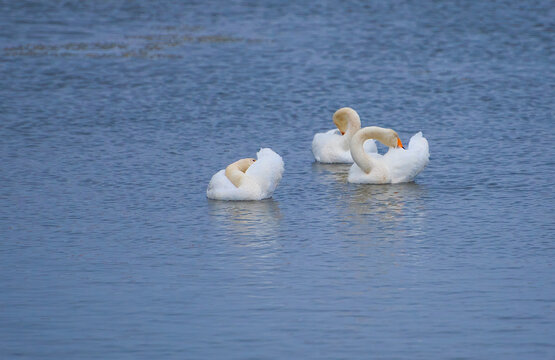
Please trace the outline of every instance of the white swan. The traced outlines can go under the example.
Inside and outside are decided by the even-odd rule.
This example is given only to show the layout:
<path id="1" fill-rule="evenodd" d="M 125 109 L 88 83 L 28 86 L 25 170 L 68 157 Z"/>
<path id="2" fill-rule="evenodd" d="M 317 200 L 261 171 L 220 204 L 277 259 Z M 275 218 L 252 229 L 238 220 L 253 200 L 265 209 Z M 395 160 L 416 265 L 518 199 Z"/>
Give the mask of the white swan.
<path id="1" fill-rule="evenodd" d="M 349 170 L 348 181 L 352 183 L 363 183 L 380 184 L 410 182 L 422 171 L 429 161 L 429 149 L 427 140 L 423 137 L 421 132 L 413 135 L 406 150 L 405 150 L 397 133 L 393 130 L 373 126 L 361 129 L 352 137 L 350 144 L 350 148 L 352 156 L 355 162 Z M 385 155 L 375 154 L 367 154 L 363 148 L 363 144 L 368 139 L 376 139 L 389 147 L 389 151 Z"/>
<path id="2" fill-rule="evenodd" d="M 257 154 L 257 160 L 250 158 L 242 159 L 235 162 L 215 174 L 211 179 L 207 189 L 207 197 L 211 199 L 222 200 L 259 200 L 271 197 L 275 189 L 281 180 L 284 169 L 284 164 L 282 158 L 272 150 L 268 148 L 263 148 Z"/>
<path id="3" fill-rule="evenodd" d="M 338 129 L 330 130 L 324 133 L 318 133 L 313 136 L 312 149 L 316 161 L 324 163 L 353 163 L 353 159 L 350 150 L 350 141 L 354 135 L 361 127 L 360 117 L 356 111 L 349 107 L 345 107 L 336 111 L 333 116 L 333 121 Z M 375 141 L 367 141 L 364 145 L 365 151 L 369 153 L 377 153 L 377 149 Z"/>

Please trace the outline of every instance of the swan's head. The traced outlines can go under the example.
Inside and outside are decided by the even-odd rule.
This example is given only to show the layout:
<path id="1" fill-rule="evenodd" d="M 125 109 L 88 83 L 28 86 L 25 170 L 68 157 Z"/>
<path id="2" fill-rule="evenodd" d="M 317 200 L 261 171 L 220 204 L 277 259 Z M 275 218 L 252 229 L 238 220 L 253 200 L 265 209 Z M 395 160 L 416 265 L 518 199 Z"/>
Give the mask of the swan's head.
<path id="1" fill-rule="evenodd" d="M 354 121 L 360 123 L 360 118 L 357 112 L 351 108 L 345 107 L 336 111 L 333 116 L 333 121 L 343 136 L 346 133 L 349 126 L 349 123 Z"/>
<path id="2" fill-rule="evenodd" d="M 225 170 L 225 175 L 231 182 L 231 183 L 237 187 L 240 187 L 244 177 L 247 170 L 256 160 L 252 158 L 245 158 L 237 161 L 227 166 Z"/>
<path id="3" fill-rule="evenodd" d="M 389 147 L 398 148 L 404 148 L 399 136 L 394 130 L 390 129 L 384 129 L 384 131 L 383 138 L 379 140 L 384 144 Z"/>
<path id="4" fill-rule="evenodd" d="M 245 172 L 255 161 L 256 163 L 256 159 L 252 158 L 246 158 L 238 160 L 234 163 L 240 171 Z"/>

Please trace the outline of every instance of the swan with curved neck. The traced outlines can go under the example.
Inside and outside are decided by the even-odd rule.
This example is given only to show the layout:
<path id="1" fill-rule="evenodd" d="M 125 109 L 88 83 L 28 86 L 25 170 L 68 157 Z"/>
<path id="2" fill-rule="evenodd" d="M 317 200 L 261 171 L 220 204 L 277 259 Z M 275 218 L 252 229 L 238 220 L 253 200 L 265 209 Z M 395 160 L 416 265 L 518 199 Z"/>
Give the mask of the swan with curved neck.
<path id="1" fill-rule="evenodd" d="M 352 163 L 353 161 L 350 151 L 350 142 L 355 133 L 360 129 L 361 125 L 360 117 L 354 109 L 348 107 L 344 107 L 334 112 L 332 119 L 338 130 L 331 130 L 324 133 L 319 133 L 315 134 L 312 144 L 312 150 L 316 161 L 326 163 Z M 367 143 L 365 147 L 367 152 L 378 152 L 374 142 Z"/>
<path id="2" fill-rule="evenodd" d="M 404 148 L 399 136 L 394 130 L 374 126 L 361 128 L 353 137 L 350 142 L 350 150 L 355 163 L 352 166 L 349 172 L 348 181 L 354 183 L 368 183 L 379 184 L 408 182 L 413 180 L 415 176 L 421 172 L 428 163 L 429 159 L 429 150 L 427 140 L 423 137 L 421 132 L 414 135 L 411 139 L 407 149 Z M 364 151 L 363 143 L 369 139 L 374 139 L 389 147 L 389 151 L 385 155 L 375 154 L 369 154 Z"/>
<path id="3" fill-rule="evenodd" d="M 350 149 L 354 161 L 364 172 L 368 174 L 376 167 L 376 163 L 371 156 L 366 153 L 363 148 L 363 145 L 366 140 L 373 139 L 377 140 L 391 148 L 404 148 L 398 135 L 394 130 L 375 126 L 371 126 L 359 130 L 353 137 L 350 142 Z"/>
<path id="4" fill-rule="evenodd" d="M 231 182 L 235 187 L 239 188 L 243 181 L 245 177 L 245 173 L 250 166 L 257 160 L 253 158 L 245 158 L 237 161 L 227 166 L 225 170 L 225 175 Z"/>

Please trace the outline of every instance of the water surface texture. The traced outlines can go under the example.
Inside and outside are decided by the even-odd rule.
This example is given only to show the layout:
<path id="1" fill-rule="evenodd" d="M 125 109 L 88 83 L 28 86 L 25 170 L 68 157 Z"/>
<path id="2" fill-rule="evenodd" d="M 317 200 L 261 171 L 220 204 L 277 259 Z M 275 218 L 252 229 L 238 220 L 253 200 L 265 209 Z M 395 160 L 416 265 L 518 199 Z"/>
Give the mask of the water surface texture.
<path id="1" fill-rule="evenodd" d="M 555 279 L 553 266 L 555 229 L 554 32 L 555 9 L 552 1 L 406 1 L 296 1 L 0 1 L 0 357 L 4 359 L 295 359 L 546 359 L 555 357 Z M 430 142 L 431 163 L 412 183 L 396 185 L 356 185 L 347 183 L 348 166 L 314 164 L 310 148 L 313 133 L 333 128 L 332 112 L 346 105 L 359 111 L 363 124 L 395 128 L 404 142 L 421 130 Z M 211 175 L 237 159 L 254 156 L 259 147 L 270 147 L 285 158 L 285 174 L 272 199 L 258 202 L 217 202 L 204 197 Z"/>

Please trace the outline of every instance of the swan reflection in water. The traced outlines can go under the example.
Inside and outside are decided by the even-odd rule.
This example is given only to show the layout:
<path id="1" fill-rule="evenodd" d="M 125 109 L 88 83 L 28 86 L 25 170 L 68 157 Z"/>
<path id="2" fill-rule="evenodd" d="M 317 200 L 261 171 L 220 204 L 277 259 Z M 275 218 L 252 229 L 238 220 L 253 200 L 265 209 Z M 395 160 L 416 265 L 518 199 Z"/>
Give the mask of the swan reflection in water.
<path id="1" fill-rule="evenodd" d="M 425 188 L 415 183 L 403 183 L 391 185 L 354 185 L 343 213 L 345 221 L 350 221 L 353 225 L 352 230 L 358 233 L 367 233 L 377 231 L 391 238 L 401 238 L 423 234 L 423 222 L 426 216 L 426 212 L 422 198 L 426 192 Z"/>
<path id="2" fill-rule="evenodd" d="M 313 169 L 317 175 L 317 181 L 324 185 L 333 187 L 333 196 L 338 199 L 337 203 L 339 217 L 343 223 L 349 224 L 343 228 L 353 235 L 367 235 L 379 232 L 381 236 L 385 235 L 389 237 L 397 238 L 422 234 L 423 230 L 423 221 L 426 215 L 425 203 L 422 199 L 426 193 L 426 187 L 413 182 L 397 184 L 383 184 L 379 185 L 361 184 L 349 184 L 347 180 L 350 164 L 325 164 L 313 163 Z M 344 195 L 337 196 L 338 192 Z"/>
<path id="3" fill-rule="evenodd" d="M 245 235 L 256 239 L 268 237 L 274 237 L 279 230 L 280 221 L 282 217 L 278 202 L 272 199 L 257 201 L 219 201 L 209 200 L 210 211 L 215 223 L 221 225 L 226 229 L 230 230 L 237 235 Z"/>
<path id="4" fill-rule="evenodd" d="M 326 184 L 339 182 L 347 184 L 348 174 L 349 170 L 352 164 L 327 164 L 315 162 L 312 165 L 313 171 L 318 175 L 317 178 L 322 182 L 326 183 Z"/>

